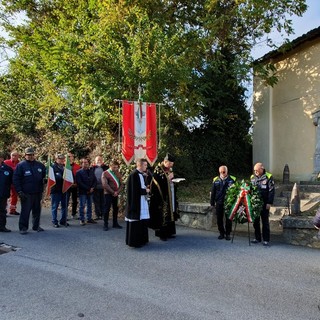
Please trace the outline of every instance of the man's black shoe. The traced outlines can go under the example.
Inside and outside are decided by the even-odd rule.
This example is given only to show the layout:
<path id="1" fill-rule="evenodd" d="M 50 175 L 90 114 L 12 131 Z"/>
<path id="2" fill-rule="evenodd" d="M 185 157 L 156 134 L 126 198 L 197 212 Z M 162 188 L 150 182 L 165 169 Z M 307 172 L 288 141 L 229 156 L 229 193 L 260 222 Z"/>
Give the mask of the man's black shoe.
<path id="1" fill-rule="evenodd" d="M 5 227 L 1 227 L 0 230 L 0 232 L 11 232 L 11 230 L 10 230 Z"/>
<path id="2" fill-rule="evenodd" d="M 225 239 L 228 241 L 232 240 L 231 239 L 230 235 L 226 235 Z"/>
<path id="3" fill-rule="evenodd" d="M 255 239 L 251 241 L 251 243 L 256 244 L 261 243 L 261 239 L 260 241 L 256 239 Z"/>
<path id="4" fill-rule="evenodd" d="M 104 231 L 108 231 L 108 226 L 104 226 L 103 229 Z"/>
<path id="5" fill-rule="evenodd" d="M 222 234 L 221 233 L 218 237 L 219 240 L 224 239 L 224 235 Z"/>
<path id="6" fill-rule="evenodd" d="M 37 232 L 41 232 L 45 230 L 39 226 L 38 228 L 32 228 L 33 230 Z"/>
<path id="7" fill-rule="evenodd" d="M 70 224 L 66 222 L 64 223 L 60 223 L 60 226 L 68 227 L 69 225 Z"/>

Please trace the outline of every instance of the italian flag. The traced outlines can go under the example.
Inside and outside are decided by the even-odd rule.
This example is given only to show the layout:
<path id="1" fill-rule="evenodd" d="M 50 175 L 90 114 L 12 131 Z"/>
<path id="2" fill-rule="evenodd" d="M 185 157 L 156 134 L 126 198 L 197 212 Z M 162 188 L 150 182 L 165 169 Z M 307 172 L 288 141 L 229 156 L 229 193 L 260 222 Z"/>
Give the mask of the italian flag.
<path id="1" fill-rule="evenodd" d="M 62 191 L 63 193 L 67 192 L 70 187 L 74 184 L 74 180 L 72 172 L 72 169 L 70 163 L 68 155 L 66 158 L 66 162 L 63 174 L 63 184 Z"/>
<path id="2" fill-rule="evenodd" d="M 56 181 L 54 173 L 50 156 L 49 156 L 47 164 L 47 181 L 46 196 L 49 196 L 50 194 L 51 189 L 56 183 Z"/>

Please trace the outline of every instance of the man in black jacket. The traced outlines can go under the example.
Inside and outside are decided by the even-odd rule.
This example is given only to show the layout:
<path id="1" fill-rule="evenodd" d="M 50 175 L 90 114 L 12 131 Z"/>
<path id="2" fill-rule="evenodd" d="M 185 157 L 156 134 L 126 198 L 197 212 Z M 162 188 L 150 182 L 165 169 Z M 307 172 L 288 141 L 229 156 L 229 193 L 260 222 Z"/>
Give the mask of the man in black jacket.
<path id="1" fill-rule="evenodd" d="M 4 161 L 5 156 L 1 151 L 0 154 L 0 232 L 8 232 L 12 231 L 8 229 L 6 227 L 6 211 L 7 201 L 10 196 L 10 191 L 12 182 L 13 172 L 12 168 L 5 164 Z"/>
<path id="2" fill-rule="evenodd" d="M 219 167 L 219 176 L 214 177 L 211 192 L 211 197 L 210 202 L 211 206 L 216 208 L 217 222 L 219 233 L 218 239 L 222 239 L 231 240 L 230 235 L 232 228 L 232 221 L 225 217 L 225 226 L 223 222 L 225 214 L 224 213 L 224 202 L 226 193 L 229 187 L 235 182 L 236 178 L 232 176 L 228 175 L 228 168 L 224 165 Z"/>
<path id="3" fill-rule="evenodd" d="M 92 168 L 90 168 L 90 161 L 86 158 L 82 158 L 81 163 L 82 168 L 76 172 L 76 182 L 78 187 L 80 204 L 79 209 L 80 221 L 80 225 L 84 226 L 87 222 L 91 224 L 96 223 L 92 217 L 92 211 L 93 193 L 96 186 L 97 181 Z M 84 210 L 86 206 L 86 212 L 87 220 L 85 223 Z"/>

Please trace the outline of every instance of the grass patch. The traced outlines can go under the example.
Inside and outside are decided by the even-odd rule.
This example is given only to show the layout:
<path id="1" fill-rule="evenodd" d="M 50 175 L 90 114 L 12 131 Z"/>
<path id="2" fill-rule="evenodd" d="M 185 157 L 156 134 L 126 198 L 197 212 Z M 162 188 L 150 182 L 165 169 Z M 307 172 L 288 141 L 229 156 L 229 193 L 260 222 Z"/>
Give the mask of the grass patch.
<path id="1" fill-rule="evenodd" d="M 205 203 L 209 203 L 210 201 L 210 194 L 212 183 L 212 179 L 204 179 L 206 180 L 201 180 L 185 181 L 178 184 L 177 195 L 179 203 L 180 202 L 184 202 Z"/>

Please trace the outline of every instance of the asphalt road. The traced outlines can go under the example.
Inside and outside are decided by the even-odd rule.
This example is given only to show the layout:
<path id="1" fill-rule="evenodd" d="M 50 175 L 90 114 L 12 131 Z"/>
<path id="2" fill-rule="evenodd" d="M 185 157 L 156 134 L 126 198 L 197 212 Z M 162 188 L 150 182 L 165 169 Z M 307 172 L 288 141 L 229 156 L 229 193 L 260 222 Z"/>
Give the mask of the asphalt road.
<path id="1" fill-rule="evenodd" d="M 150 244 L 138 250 L 125 246 L 125 227 L 121 230 L 111 229 L 106 232 L 102 230 L 102 221 L 95 225 L 80 226 L 77 221 L 70 221 L 71 227 L 55 229 L 51 226 L 49 211 L 44 209 L 40 225 L 47 230 L 39 233 L 31 231 L 26 235 L 20 235 L 18 231 L 18 216 L 8 217 L 7 225 L 14 232 L 8 233 L 0 233 L 0 242 L 19 248 L 15 251 L 0 255 L 1 288 L 0 293 L 0 320 L 88 319 L 93 320 L 108 319 L 199 320 L 213 319 L 222 320 L 262 320 L 266 319 L 297 320 L 320 320 L 320 250 L 291 246 L 275 240 L 269 248 L 258 245 L 248 245 L 248 237 L 236 235 L 233 244 L 229 241 L 217 239 L 218 233 L 177 227 L 177 238 L 163 242 L 154 237 L 153 230 L 149 231 Z"/>

